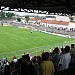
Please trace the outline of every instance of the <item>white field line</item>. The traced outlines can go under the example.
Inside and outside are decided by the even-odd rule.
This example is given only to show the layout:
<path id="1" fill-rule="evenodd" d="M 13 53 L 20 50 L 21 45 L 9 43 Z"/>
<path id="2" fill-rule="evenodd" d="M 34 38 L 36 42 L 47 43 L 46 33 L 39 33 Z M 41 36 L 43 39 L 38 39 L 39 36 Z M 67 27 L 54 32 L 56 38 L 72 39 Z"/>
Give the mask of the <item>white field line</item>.
<path id="1" fill-rule="evenodd" d="M 44 31 L 40 31 L 48 34 L 51 34 L 64 37 L 71 38 L 75 38 L 75 37 L 71 37 L 70 35 L 65 35 L 53 33 Z"/>

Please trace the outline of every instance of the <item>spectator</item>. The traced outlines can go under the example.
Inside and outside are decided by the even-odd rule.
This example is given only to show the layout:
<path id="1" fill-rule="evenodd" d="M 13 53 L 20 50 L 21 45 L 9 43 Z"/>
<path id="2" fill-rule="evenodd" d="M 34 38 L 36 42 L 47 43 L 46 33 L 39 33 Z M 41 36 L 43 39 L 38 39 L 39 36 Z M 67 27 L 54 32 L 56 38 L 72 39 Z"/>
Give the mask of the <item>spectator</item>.
<path id="1" fill-rule="evenodd" d="M 64 54 L 64 48 L 62 46 L 60 56 Z"/>
<path id="2" fill-rule="evenodd" d="M 71 62 L 74 63 L 75 63 L 75 49 L 74 44 L 71 44 L 71 51 L 70 49 L 71 53 Z"/>
<path id="3" fill-rule="evenodd" d="M 23 55 L 22 58 L 21 71 L 21 75 L 35 75 L 35 69 L 30 60 L 30 58 L 28 54 L 27 55 Z"/>
<path id="4" fill-rule="evenodd" d="M 71 60 L 70 67 L 75 67 L 75 49 L 74 44 L 71 44 L 71 51 L 70 49 L 71 55 Z"/>
<path id="5" fill-rule="evenodd" d="M 7 65 L 5 64 L 9 61 L 8 60 L 7 58 L 3 58 L 2 62 L 4 66 L 5 65 Z"/>
<path id="6" fill-rule="evenodd" d="M 20 75 L 20 66 L 18 62 L 16 62 L 13 67 L 14 68 L 11 74 L 12 75 Z"/>
<path id="7" fill-rule="evenodd" d="M 71 47 L 67 46 L 65 48 L 65 53 L 62 57 L 60 63 L 62 67 L 61 66 L 61 70 L 68 69 L 69 68 L 69 64 L 71 61 L 70 48 Z"/>
<path id="8" fill-rule="evenodd" d="M 64 61 L 62 60 L 63 58 L 64 52 L 65 54 L 64 48 L 61 48 L 60 58 L 59 62 L 59 66 L 58 70 L 61 71 L 62 69 L 62 65 L 61 64 L 63 63 L 60 63 Z"/>
<path id="9" fill-rule="evenodd" d="M 39 65 L 39 67 L 42 61 L 41 57 L 39 56 L 37 56 L 37 62 Z"/>
<path id="10" fill-rule="evenodd" d="M 10 66 L 8 65 L 5 66 L 4 75 L 11 75 L 10 70 Z"/>
<path id="11" fill-rule="evenodd" d="M 43 53 L 42 56 L 42 62 L 40 66 L 40 75 L 54 75 L 54 66 L 52 62 L 48 60 L 49 56 L 49 53 L 47 52 L 45 53 Z"/>
<path id="12" fill-rule="evenodd" d="M 60 59 L 59 52 L 59 48 L 57 46 L 54 50 L 55 52 L 52 59 L 54 64 L 55 71 L 55 75 L 58 69 L 59 63 L 59 57 Z"/>
<path id="13" fill-rule="evenodd" d="M 75 68 L 67 68 L 69 69 L 65 69 L 59 72 L 57 75 L 75 75 Z"/>
<path id="14" fill-rule="evenodd" d="M 36 60 L 36 57 L 34 57 L 33 61 L 33 65 L 35 69 L 36 73 L 36 75 L 39 75 L 39 65 Z"/>
<path id="15" fill-rule="evenodd" d="M 14 54 L 13 60 L 17 58 L 16 57 Z"/>

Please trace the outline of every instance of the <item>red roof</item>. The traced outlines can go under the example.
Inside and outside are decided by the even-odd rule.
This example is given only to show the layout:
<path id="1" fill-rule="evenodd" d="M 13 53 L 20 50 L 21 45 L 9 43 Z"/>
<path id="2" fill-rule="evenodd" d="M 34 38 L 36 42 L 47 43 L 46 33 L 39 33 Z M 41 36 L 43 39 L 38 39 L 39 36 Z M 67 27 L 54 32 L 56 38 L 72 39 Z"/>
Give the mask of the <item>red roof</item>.
<path id="1" fill-rule="evenodd" d="M 38 21 L 40 19 L 34 18 L 30 18 L 30 20 L 34 21 Z"/>
<path id="2" fill-rule="evenodd" d="M 70 23 L 66 21 L 62 21 L 50 20 L 40 20 L 41 23 L 53 24 L 64 25 L 68 25 Z M 33 18 L 32 18 L 29 20 L 35 21 L 39 21 L 39 19 Z"/>

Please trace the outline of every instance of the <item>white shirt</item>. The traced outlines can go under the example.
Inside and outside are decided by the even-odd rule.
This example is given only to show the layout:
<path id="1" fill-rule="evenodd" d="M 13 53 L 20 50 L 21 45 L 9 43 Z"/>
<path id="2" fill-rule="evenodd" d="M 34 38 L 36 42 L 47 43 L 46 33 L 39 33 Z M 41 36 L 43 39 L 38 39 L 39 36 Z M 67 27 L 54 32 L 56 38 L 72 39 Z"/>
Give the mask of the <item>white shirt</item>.
<path id="1" fill-rule="evenodd" d="M 67 54 L 64 54 L 61 56 L 59 64 L 62 64 L 62 70 L 69 68 L 69 64 L 71 60 L 71 56 L 70 53 L 65 53 Z"/>
<path id="2" fill-rule="evenodd" d="M 17 61 L 17 59 L 12 60 L 16 63 Z"/>

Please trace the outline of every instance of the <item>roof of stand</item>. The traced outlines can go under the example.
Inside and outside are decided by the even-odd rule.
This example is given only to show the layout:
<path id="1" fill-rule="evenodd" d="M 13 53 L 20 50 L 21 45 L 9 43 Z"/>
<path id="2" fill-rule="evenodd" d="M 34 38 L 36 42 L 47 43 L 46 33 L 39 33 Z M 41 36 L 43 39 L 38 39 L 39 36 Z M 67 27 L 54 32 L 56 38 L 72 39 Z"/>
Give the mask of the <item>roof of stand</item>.
<path id="1" fill-rule="evenodd" d="M 75 0 L 0 0 L 0 6 L 9 7 L 10 7 L 10 11 L 12 9 L 19 9 L 21 11 L 22 8 L 23 10 L 26 9 L 31 10 L 35 10 L 48 11 L 50 13 L 75 13 Z M 2 10 L 2 9 L 1 8 L 1 10 Z"/>

